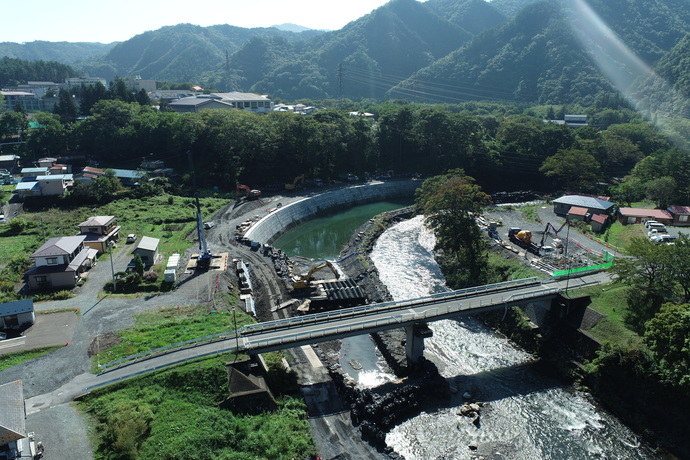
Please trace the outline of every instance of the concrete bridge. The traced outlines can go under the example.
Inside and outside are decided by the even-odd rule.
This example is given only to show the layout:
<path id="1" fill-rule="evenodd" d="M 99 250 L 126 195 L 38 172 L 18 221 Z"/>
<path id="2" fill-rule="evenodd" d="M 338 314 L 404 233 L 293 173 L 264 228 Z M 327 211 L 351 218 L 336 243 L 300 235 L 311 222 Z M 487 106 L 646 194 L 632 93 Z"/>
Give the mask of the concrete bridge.
<path id="1" fill-rule="evenodd" d="M 236 332 L 232 331 L 153 350 L 102 366 L 103 372 L 96 377 L 91 389 L 133 376 L 174 365 L 197 358 L 221 353 L 238 351 L 257 354 L 402 327 L 407 329 L 406 353 L 409 361 L 415 363 L 423 356 L 424 338 L 429 337 L 431 331 L 425 326 L 430 322 L 477 314 L 519 306 L 526 310 L 531 319 L 538 323 L 551 308 L 552 300 L 565 291 L 610 281 L 606 273 L 597 273 L 575 278 L 558 280 L 533 278 L 465 289 L 402 302 L 388 302 L 248 325 Z"/>
<path id="2" fill-rule="evenodd" d="M 423 339 L 432 335 L 426 324 L 430 322 L 507 309 L 516 306 L 531 309 L 531 318 L 539 320 L 551 307 L 552 300 L 566 289 L 601 283 L 609 280 L 605 274 L 599 273 L 579 278 L 559 280 L 532 278 L 470 288 L 402 302 L 388 302 L 250 325 L 239 331 L 239 338 L 235 339 L 240 349 L 251 354 L 256 354 L 391 329 L 405 327 L 407 332 L 406 351 L 408 362 L 417 362 L 422 356 L 424 348 Z"/>

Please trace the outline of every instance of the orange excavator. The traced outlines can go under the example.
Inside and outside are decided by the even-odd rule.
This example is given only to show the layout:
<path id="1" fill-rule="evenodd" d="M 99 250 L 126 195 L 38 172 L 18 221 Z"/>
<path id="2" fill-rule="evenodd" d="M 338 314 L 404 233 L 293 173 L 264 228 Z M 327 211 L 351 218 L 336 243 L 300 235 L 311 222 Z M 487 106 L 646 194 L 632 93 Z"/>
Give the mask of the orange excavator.
<path id="1" fill-rule="evenodd" d="M 236 190 L 238 199 L 244 198 L 248 200 L 256 199 L 261 196 L 261 191 L 256 189 L 251 189 L 246 185 L 240 184 L 236 184 Z"/>

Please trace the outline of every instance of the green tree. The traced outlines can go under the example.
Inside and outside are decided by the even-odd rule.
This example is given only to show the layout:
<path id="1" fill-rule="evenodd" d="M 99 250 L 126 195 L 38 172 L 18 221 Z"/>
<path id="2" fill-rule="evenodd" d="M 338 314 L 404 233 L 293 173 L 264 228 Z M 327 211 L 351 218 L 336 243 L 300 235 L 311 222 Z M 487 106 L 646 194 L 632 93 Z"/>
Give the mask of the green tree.
<path id="1" fill-rule="evenodd" d="M 53 113 L 59 116 L 62 123 L 70 123 L 76 120 L 78 113 L 77 107 L 70 92 L 63 88 L 61 88 L 58 95 L 58 100 L 55 105 Z"/>
<path id="2" fill-rule="evenodd" d="M 615 277 L 615 281 L 629 286 L 626 296 L 627 297 L 628 311 L 625 318 L 626 323 L 635 331 L 643 333 L 645 322 L 654 316 L 664 302 L 672 300 L 674 291 L 675 282 L 670 255 L 672 247 L 664 245 L 657 246 L 647 238 L 641 237 L 633 237 L 627 248 L 630 258 L 619 258 L 610 270 Z"/>
<path id="3" fill-rule="evenodd" d="M 558 151 L 555 155 L 546 158 L 539 169 L 545 176 L 556 179 L 565 189 L 581 191 L 591 189 L 596 181 L 600 176 L 600 166 L 594 156 L 582 150 L 576 149 L 566 149 Z"/>
<path id="4" fill-rule="evenodd" d="M 620 203 L 625 204 L 629 207 L 632 206 L 632 203 L 643 199 L 645 195 L 644 185 L 638 180 L 634 178 L 626 179 L 626 180 L 614 186 L 610 187 L 610 193 L 614 201 Z"/>
<path id="5" fill-rule="evenodd" d="M 134 259 L 134 265 L 135 263 L 134 271 L 141 277 L 143 276 L 145 268 L 145 265 L 140 255 L 139 254 L 135 254 Z"/>
<path id="6" fill-rule="evenodd" d="M 670 205 L 676 195 L 677 187 L 677 182 L 671 177 L 665 176 L 648 181 L 645 186 L 647 198 L 654 201 L 657 208 L 663 209 Z"/>
<path id="7" fill-rule="evenodd" d="M 490 202 L 490 197 L 479 188 L 471 177 L 465 175 L 464 170 L 454 169 L 443 175 L 433 177 L 424 181 L 416 196 L 416 207 L 425 217 L 425 223 L 432 228 L 437 239 L 436 248 L 443 252 L 446 278 L 454 288 L 483 284 L 487 277 L 487 252 L 486 243 L 474 219 L 474 215 Z"/>
<path id="8" fill-rule="evenodd" d="M 658 313 L 651 319 L 647 323 L 644 337 L 645 341 L 657 360 L 658 366 L 663 380 L 677 386 L 690 388 L 690 304 L 685 303 L 679 305 L 668 303 L 663 305 Z"/>

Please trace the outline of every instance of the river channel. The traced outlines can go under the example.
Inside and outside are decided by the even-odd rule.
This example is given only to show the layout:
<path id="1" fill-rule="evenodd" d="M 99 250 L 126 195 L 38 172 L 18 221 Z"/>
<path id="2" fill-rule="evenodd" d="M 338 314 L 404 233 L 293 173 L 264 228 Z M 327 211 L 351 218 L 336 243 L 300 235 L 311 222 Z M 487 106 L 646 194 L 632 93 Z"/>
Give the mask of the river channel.
<path id="1" fill-rule="evenodd" d="M 626 426 L 591 402 L 589 397 L 539 372 L 534 364 L 534 358 L 473 318 L 465 318 L 461 321 L 448 320 L 431 323 L 433 338 L 425 340 L 425 356 L 436 363 L 441 373 L 459 391 L 454 400 L 457 405 L 421 414 L 394 428 L 387 436 L 386 442 L 408 460 L 485 458 L 490 459 L 658 459 Z M 392 226 L 379 239 L 371 255 L 382 280 L 396 300 L 409 299 L 447 290 L 443 276 L 433 258 L 434 237 L 423 225 L 419 217 Z M 274 244 L 291 255 L 334 260 L 353 231 L 373 215 L 401 206 L 390 202 L 360 206 L 321 218 L 297 227 Z M 341 360 L 344 369 L 364 387 L 374 386 L 395 378 L 385 368 L 369 337 L 362 336 L 343 341 Z M 483 403 L 480 428 L 457 414 L 464 391 Z M 282 239 L 290 244 L 283 247 Z M 357 224 L 355 215 L 361 216 Z"/>

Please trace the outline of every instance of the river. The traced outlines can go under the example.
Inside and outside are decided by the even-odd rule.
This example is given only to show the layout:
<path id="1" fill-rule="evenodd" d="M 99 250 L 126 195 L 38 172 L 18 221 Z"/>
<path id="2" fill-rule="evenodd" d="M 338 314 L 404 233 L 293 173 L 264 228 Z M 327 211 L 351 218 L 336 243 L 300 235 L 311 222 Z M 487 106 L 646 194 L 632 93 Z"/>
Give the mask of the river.
<path id="1" fill-rule="evenodd" d="M 461 321 L 448 320 L 430 323 L 434 336 L 426 341 L 425 356 L 437 365 L 441 373 L 458 391 L 455 400 L 460 405 L 459 396 L 467 391 L 484 404 L 479 429 L 469 419 L 457 415 L 458 407 L 454 406 L 419 415 L 394 428 L 387 436 L 386 442 L 408 460 L 485 458 L 490 459 L 648 459 L 657 458 L 627 427 L 592 403 L 589 397 L 539 372 L 534 366 L 534 358 L 473 318 L 466 318 Z M 371 255 L 382 280 L 396 300 L 409 299 L 447 290 L 443 276 L 433 257 L 434 236 L 423 226 L 420 217 L 394 225 L 380 237 Z M 394 209 L 395 202 L 378 206 L 367 205 L 311 221 L 296 228 L 276 241 L 275 245 L 291 255 L 334 260 L 353 231 L 362 223 L 379 212 Z M 341 349 L 341 366 L 363 387 L 372 387 L 393 379 L 368 335 L 344 340 Z M 476 446 L 476 453 L 470 450 L 469 445 Z"/>
<path id="2" fill-rule="evenodd" d="M 394 428 L 387 436 L 387 443 L 407 459 L 462 459 L 471 457 L 470 445 L 477 446 L 477 454 L 487 459 L 588 459 L 593 458 L 650 459 L 656 457 L 627 427 L 592 403 L 588 397 L 538 372 L 533 364 L 534 358 L 473 318 L 466 318 L 461 321 L 448 320 L 431 323 L 433 337 L 425 341 L 425 356 L 435 362 L 441 372 L 461 394 L 467 391 L 475 398 L 485 403 L 482 411 L 480 428 L 475 427 L 469 418 L 457 416 L 457 406 L 422 414 Z M 385 232 L 378 240 L 371 257 L 379 271 L 381 279 L 397 301 L 446 290 L 443 278 L 433 257 L 434 239 L 419 217 L 398 224 Z"/>

